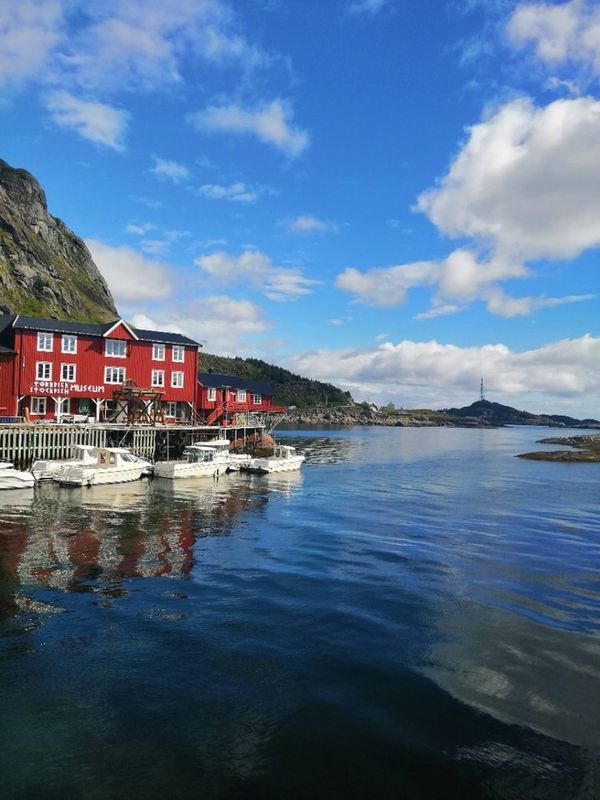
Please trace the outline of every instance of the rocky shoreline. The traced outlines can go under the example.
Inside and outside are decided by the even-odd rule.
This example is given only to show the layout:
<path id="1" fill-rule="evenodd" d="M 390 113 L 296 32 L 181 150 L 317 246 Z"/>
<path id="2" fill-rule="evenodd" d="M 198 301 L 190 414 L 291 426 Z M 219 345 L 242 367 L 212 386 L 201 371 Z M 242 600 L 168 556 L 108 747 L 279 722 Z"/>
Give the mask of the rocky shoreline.
<path id="1" fill-rule="evenodd" d="M 573 449 L 565 450 L 543 451 L 537 451 L 521 454 L 516 457 L 523 459 L 564 462 L 575 462 L 600 463 L 600 434 L 585 435 L 568 437 L 550 437 L 539 440 L 539 443 L 566 445 Z"/>
<path id="2" fill-rule="evenodd" d="M 316 426 L 328 426 L 332 425 L 351 426 L 423 427 L 496 427 L 487 420 L 474 417 L 454 417 L 443 412 L 428 410 L 397 411 L 389 413 L 361 406 L 335 407 L 324 406 L 302 409 L 291 409 L 281 417 L 281 424 L 299 426 L 305 425 Z"/>

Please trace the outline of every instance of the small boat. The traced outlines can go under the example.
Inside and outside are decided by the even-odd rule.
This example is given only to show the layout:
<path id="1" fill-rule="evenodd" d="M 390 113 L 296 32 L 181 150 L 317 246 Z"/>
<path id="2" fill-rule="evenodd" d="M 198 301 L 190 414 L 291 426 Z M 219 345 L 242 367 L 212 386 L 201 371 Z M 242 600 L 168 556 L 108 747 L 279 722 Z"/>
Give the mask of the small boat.
<path id="1" fill-rule="evenodd" d="M 211 442 L 203 442 L 190 445 L 184 449 L 184 461 L 164 461 L 156 462 L 154 466 L 154 476 L 170 479 L 196 477 L 217 477 L 228 470 L 229 462 L 228 442 L 224 439 Z"/>
<path id="2" fill-rule="evenodd" d="M 0 490 L 13 489 L 34 488 L 35 480 L 31 472 L 17 470 L 11 462 L 0 462 Z"/>
<path id="3" fill-rule="evenodd" d="M 80 464 L 63 464 L 54 476 L 54 480 L 62 485 L 73 486 L 90 486 L 94 485 L 122 483 L 140 479 L 147 469 L 148 462 L 135 456 L 127 448 L 109 447 L 98 447 L 96 451 L 96 457 L 92 463 Z"/>
<path id="4" fill-rule="evenodd" d="M 66 466 L 96 466 L 98 459 L 97 447 L 91 445 L 80 444 L 73 446 L 71 458 L 62 460 L 39 460 L 35 461 L 32 467 L 32 472 L 36 481 L 50 480 L 54 480 L 58 473 Z M 143 465 L 143 470 L 142 475 L 148 475 L 152 474 L 152 466 L 151 462 L 130 453 L 131 458 Z"/>
<path id="5" fill-rule="evenodd" d="M 76 465 L 95 464 L 97 460 L 96 448 L 90 445 L 78 444 L 73 447 L 70 459 L 54 460 L 49 460 L 39 459 L 34 462 L 31 470 L 36 481 L 53 480 L 58 471 L 65 465 Z"/>
<path id="6" fill-rule="evenodd" d="M 248 466 L 241 468 L 248 471 L 262 473 L 271 473 L 292 471 L 299 470 L 305 459 L 304 456 L 297 453 L 294 447 L 286 445 L 275 445 L 273 456 L 265 457 L 253 458 Z"/>

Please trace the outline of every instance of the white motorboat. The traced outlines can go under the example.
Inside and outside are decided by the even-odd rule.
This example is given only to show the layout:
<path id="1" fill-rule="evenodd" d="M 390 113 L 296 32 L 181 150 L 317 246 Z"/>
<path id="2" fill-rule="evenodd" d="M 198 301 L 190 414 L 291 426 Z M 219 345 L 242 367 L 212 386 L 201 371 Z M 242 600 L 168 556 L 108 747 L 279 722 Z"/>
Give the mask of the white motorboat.
<path id="1" fill-rule="evenodd" d="M 222 439 L 215 442 L 203 442 L 190 445 L 184 449 L 184 461 L 165 461 L 155 462 L 154 471 L 155 476 L 169 479 L 197 477 L 216 477 L 227 471 L 229 464 L 228 442 Z"/>
<path id="2" fill-rule="evenodd" d="M 98 448 L 92 445 L 78 444 L 73 447 L 72 451 L 72 455 L 70 459 L 57 460 L 39 460 L 35 461 L 32 467 L 32 473 L 37 481 L 50 480 L 54 480 L 59 472 L 65 467 L 70 466 L 96 466 L 98 459 Z M 134 455 L 130 453 L 131 458 L 136 462 L 143 466 L 142 475 L 151 475 L 153 467 L 150 461 Z"/>
<path id="3" fill-rule="evenodd" d="M 31 472 L 17 470 L 11 462 L 0 462 L 0 490 L 11 489 L 15 489 L 34 488 L 35 480 Z"/>
<path id="4" fill-rule="evenodd" d="M 96 451 L 96 457 L 94 463 L 84 464 L 65 464 L 55 473 L 54 480 L 63 485 L 86 486 L 121 483 L 137 480 L 141 478 L 149 463 L 135 456 L 126 448 L 110 447 L 98 447 Z"/>
<path id="5" fill-rule="evenodd" d="M 294 447 L 286 445 L 275 445 L 273 456 L 253 458 L 248 466 L 241 468 L 248 471 L 262 473 L 271 473 L 292 471 L 299 470 L 305 459 L 304 456 L 297 453 Z"/>
<path id="6" fill-rule="evenodd" d="M 90 445 L 78 444 L 73 447 L 70 459 L 55 460 L 43 459 L 36 460 L 33 464 L 32 471 L 34 478 L 39 481 L 48 480 L 53 480 L 58 471 L 65 465 L 78 465 L 95 464 L 97 460 L 96 448 Z"/>

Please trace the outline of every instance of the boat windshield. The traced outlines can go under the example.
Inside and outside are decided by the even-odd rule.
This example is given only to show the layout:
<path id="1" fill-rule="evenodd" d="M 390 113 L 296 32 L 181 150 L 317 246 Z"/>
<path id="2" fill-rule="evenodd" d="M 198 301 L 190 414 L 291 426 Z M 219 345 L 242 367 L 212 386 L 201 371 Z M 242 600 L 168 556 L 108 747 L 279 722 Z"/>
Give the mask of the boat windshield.
<path id="1" fill-rule="evenodd" d="M 185 450 L 184 455 L 186 456 L 188 463 L 195 463 L 210 462 L 214 460 L 215 452 L 209 448 L 195 447 L 191 446 Z"/>

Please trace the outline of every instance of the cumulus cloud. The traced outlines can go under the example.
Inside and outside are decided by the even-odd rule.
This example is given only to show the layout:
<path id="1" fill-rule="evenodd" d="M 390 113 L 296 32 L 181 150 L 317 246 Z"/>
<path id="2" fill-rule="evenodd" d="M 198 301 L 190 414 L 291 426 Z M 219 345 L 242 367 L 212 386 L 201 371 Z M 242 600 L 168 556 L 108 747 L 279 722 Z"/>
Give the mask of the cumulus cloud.
<path id="1" fill-rule="evenodd" d="M 64 90 L 50 93 L 47 99 L 46 106 L 53 120 L 58 126 L 75 131 L 82 137 L 98 144 L 120 151 L 124 150 L 124 138 L 129 114 L 124 111 L 102 103 L 79 99 Z"/>
<path id="2" fill-rule="evenodd" d="M 298 216 L 285 222 L 285 227 L 288 233 L 303 235 L 309 235 L 329 233 L 333 233 L 337 232 L 337 224 L 320 219 L 310 214 Z"/>
<path id="3" fill-rule="evenodd" d="M 467 142 L 438 186 L 420 195 L 418 206 L 440 230 L 451 236 L 466 236 L 488 243 L 500 252 L 510 253 L 515 258 L 573 258 L 586 249 L 600 244 L 600 194 L 597 189 L 600 172 L 600 102 L 588 97 L 556 101 L 538 109 L 531 100 L 524 98 L 507 103 L 493 116 L 471 128 Z"/>
<path id="4" fill-rule="evenodd" d="M 559 66 L 570 63 L 577 63 L 592 71 L 596 75 L 600 75 L 600 6 L 591 0 L 572 0 L 558 4 L 536 3 L 520 3 L 510 18 L 507 29 L 510 40 L 519 48 L 531 44 L 537 57 L 549 66 Z"/>
<path id="5" fill-rule="evenodd" d="M 19 82 L 37 75 L 44 68 L 49 57 L 60 38 L 62 22 L 62 4 L 57 0 L 4 0 L 0 5 L 0 85 Z"/>
<path id="6" fill-rule="evenodd" d="M 289 301 L 313 293 L 314 287 L 321 282 L 305 277 L 300 269 L 279 267 L 274 264 L 269 256 L 257 250 L 247 250 L 236 256 L 221 251 L 196 258 L 194 262 L 209 278 L 224 284 L 239 282 L 250 284 L 270 299 L 279 302 Z"/>
<path id="7" fill-rule="evenodd" d="M 178 332 L 191 337 L 204 345 L 206 349 L 212 353 L 229 354 L 238 354 L 248 348 L 248 340 L 263 333 L 268 330 L 269 324 L 258 307 L 248 300 L 235 299 L 225 295 L 211 295 L 201 297 L 175 309 L 164 308 L 150 316 L 144 313 L 133 313 L 132 318 L 133 324 L 141 328 Z"/>
<path id="8" fill-rule="evenodd" d="M 261 142 L 272 145 L 290 157 L 297 157 L 309 144 L 309 136 L 307 132 L 294 125 L 291 105 L 285 100 L 277 99 L 251 108 L 245 108 L 234 103 L 228 105 L 212 106 L 189 116 L 190 122 L 199 130 L 254 136 Z"/>
<path id="9" fill-rule="evenodd" d="M 396 306 L 404 302 L 409 288 L 433 283 L 439 273 L 439 265 L 435 262 L 425 261 L 405 265 L 401 265 L 385 268 L 375 268 L 362 272 L 352 267 L 348 268 L 338 275 L 335 282 L 336 287 L 354 294 L 355 298 L 373 306 L 386 307 Z"/>
<path id="10" fill-rule="evenodd" d="M 203 198 L 214 200 L 227 200 L 235 202 L 249 203 L 253 203 L 260 197 L 260 190 L 251 190 L 242 182 L 234 182 L 228 186 L 217 184 L 206 184 L 198 188 L 198 192 Z"/>
<path id="11" fill-rule="evenodd" d="M 574 339 L 564 339 L 533 350 L 517 353 L 501 343 L 477 347 L 463 347 L 435 342 L 418 342 L 406 340 L 396 344 L 388 342 L 376 348 L 356 349 L 318 350 L 293 357 L 291 365 L 295 372 L 317 379 L 327 380 L 343 386 L 361 397 L 388 396 L 394 389 L 397 399 L 435 397 L 444 405 L 452 393 L 473 395 L 483 375 L 488 391 L 507 401 L 518 397 L 523 403 L 530 397 L 544 395 L 566 403 L 581 399 L 583 393 L 590 395 L 595 405 L 600 397 L 600 338 L 587 335 Z"/>
<path id="12" fill-rule="evenodd" d="M 87 240 L 86 243 L 97 266 L 105 279 L 117 305 L 135 300 L 159 300 L 167 298 L 172 292 L 172 275 L 168 267 L 161 263 L 147 258 L 138 252 L 127 246 L 112 246 L 97 240 Z"/>
<path id="13" fill-rule="evenodd" d="M 189 171 L 186 166 L 175 161 L 159 158 L 154 156 L 154 164 L 150 171 L 158 177 L 169 180 L 176 184 L 186 182 L 189 178 Z"/>

